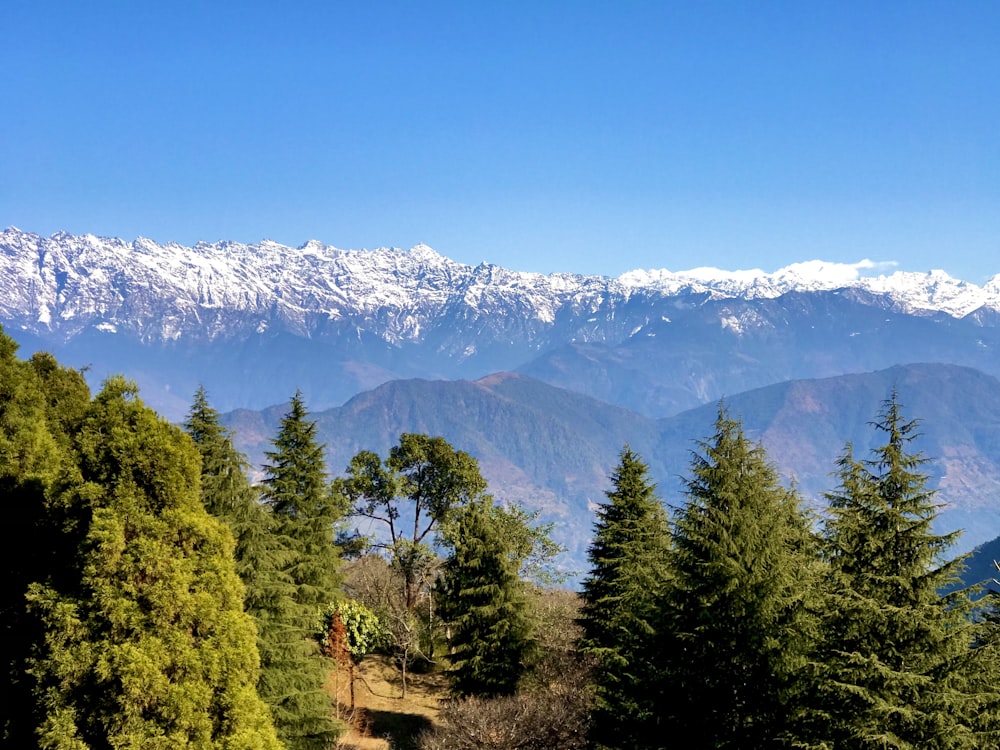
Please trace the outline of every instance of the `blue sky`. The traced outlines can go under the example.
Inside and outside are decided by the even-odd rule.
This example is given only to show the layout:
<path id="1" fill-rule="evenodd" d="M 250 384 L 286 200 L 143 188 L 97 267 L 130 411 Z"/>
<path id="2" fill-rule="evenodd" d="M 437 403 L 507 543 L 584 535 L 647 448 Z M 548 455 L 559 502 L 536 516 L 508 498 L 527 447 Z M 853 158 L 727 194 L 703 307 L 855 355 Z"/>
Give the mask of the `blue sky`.
<path id="1" fill-rule="evenodd" d="M 1000 269 L 1000 2 L 583 2 L 182 2 L 61 2 L 6 0 L 0 4 L 0 223 L 43 234 L 58 231 L 182 242 L 271 239 L 294 246 L 313 238 L 344 248 L 426 245 L 467 264 L 486 260 L 520 270 L 618 274 L 634 268 L 759 267 L 769 271 L 807 259 L 896 261 L 905 270 L 942 269 L 979 284 Z"/>

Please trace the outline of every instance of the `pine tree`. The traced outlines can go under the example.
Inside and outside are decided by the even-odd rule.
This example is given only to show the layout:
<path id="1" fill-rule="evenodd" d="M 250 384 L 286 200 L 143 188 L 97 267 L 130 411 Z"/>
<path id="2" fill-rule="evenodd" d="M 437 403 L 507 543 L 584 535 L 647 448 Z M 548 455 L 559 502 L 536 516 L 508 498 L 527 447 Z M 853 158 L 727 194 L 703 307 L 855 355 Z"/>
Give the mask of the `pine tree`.
<path id="1" fill-rule="evenodd" d="M 207 394 L 203 387 L 198 388 L 184 427 L 195 443 L 202 457 L 201 486 L 203 503 L 211 515 L 226 520 L 232 527 L 232 519 L 237 514 L 236 509 L 249 501 L 255 503 L 255 494 L 245 474 L 249 462 L 235 450 L 229 432 L 220 424 L 218 412 L 209 404 Z"/>
<path id="2" fill-rule="evenodd" d="M 592 737 L 599 748 L 653 748 L 662 746 L 656 736 L 660 710 L 653 688 L 658 669 L 657 603 L 667 579 L 667 554 L 669 547 L 669 532 L 666 514 L 648 477 L 648 468 L 627 445 L 620 454 L 620 463 L 611 477 L 615 489 L 605 493 L 609 501 L 599 507 L 594 539 L 588 553 L 591 569 L 583 584 L 582 624 L 584 633 L 579 648 L 595 659 L 594 682 L 596 705 L 592 725 Z"/>
<path id="3" fill-rule="evenodd" d="M 458 696 L 494 697 L 513 694 L 524 671 L 527 656 L 531 648 L 530 629 L 523 586 L 517 574 L 518 560 L 504 541 L 501 531 L 483 503 L 475 503 L 461 510 L 453 537 L 453 551 L 444 564 L 440 582 L 441 614 L 452 625 L 451 652 L 447 657 L 453 666 L 449 674 L 453 693 Z"/>
<path id="4" fill-rule="evenodd" d="M 875 748 L 970 748 L 978 746 L 970 721 L 976 699 L 965 690 L 970 662 L 976 662 L 967 596 L 961 591 L 946 597 L 939 592 L 957 580 L 962 560 L 944 558 L 957 534 L 935 535 L 931 527 L 938 510 L 923 467 L 928 459 L 909 448 L 918 435 L 918 423 L 904 418 L 895 392 L 886 400 L 873 426 L 886 440 L 866 461 L 855 460 L 850 444 L 839 462 L 840 488 L 829 496 L 832 514 L 824 533 L 830 569 L 822 642 L 818 662 L 819 674 L 815 745 L 849 750 Z"/>
<path id="5" fill-rule="evenodd" d="M 132 384 L 113 377 L 94 400 L 74 436 L 81 480 L 63 484 L 57 502 L 74 511 L 82 526 L 81 541 L 68 568 L 78 580 L 64 576 L 31 584 L 28 597 L 30 607 L 45 625 L 45 641 L 29 670 L 39 683 L 35 694 L 43 716 L 36 733 L 41 748 L 280 748 L 268 712 L 255 690 L 258 666 L 252 621 L 243 611 L 243 588 L 233 566 L 231 536 L 200 504 L 197 453 L 188 437 L 142 405 Z"/>
<path id="6" fill-rule="evenodd" d="M 339 582 L 337 553 L 334 544 L 334 526 L 341 516 L 328 482 L 322 444 L 317 444 L 315 423 L 310 421 L 300 393 L 296 393 L 273 441 L 274 449 L 266 454 L 270 463 L 266 466 L 261 495 L 271 512 L 279 562 L 275 571 L 260 582 L 261 599 L 250 607 L 259 625 L 262 663 L 260 693 L 272 710 L 280 737 L 289 750 L 327 750 L 342 732 L 342 726 L 334 720 L 332 701 L 323 688 L 331 664 L 320 652 L 314 633 L 324 608 L 335 599 Z"/>
<path id="7" fill-rule="evenodd" d="M 202 458 L 201 485 L 202 501 L 209 513 L 225 522 L 235 538 L 235 556 L 237 571 L 247 588 L 248 608 L 253 608 L 262 596 L 268 596 L 262 590 L 275 583 L 274 572 L 280 568 L 279 540 L 273 532 L 273 520 L 267 508 L 259 500 L 259 494 L 247 478 L 248 462 L 234 447 L 230 433 L 220 424 L 218 412 L 209 404 L 205 390 L 199 387 L 184 427 L 198 448 Z"/>
<path id="8" fill-rule="evenodd" d="M 321 609 L 333 600 L 339 587 L 339 561 L 334 541 L 335 527 L 342 515 L 342 508 L 331 491 L 323 451 L 324 446 L 316 441 L 316 423 L 308 419 L 301 393 L 297 392 L 291 401 L 289 411 L 283 418 L 277 436 L 273 439 L 274 450 L 266 453 L 269 464 L 264 466 L 263 498 L 277 520 L 277 531 L 289 541 L 292 558 L 288 571 L 296 587 L 296 601 L 302 605 Z"/>
<path id="9" fill-rule="evenodd" d="M 687 505 L 678 512 L 674 525 L 671 576 L 663 602 L 663 638 L 668 651 L 663 680 L 665 720 L 669 733 L 689 737 L 688 748 L 780 748 L 791 736 L 800 698 L 806 656 L 812 644 L 812 623 L 804 608 L 815 570 L 815 550 L 796 494 L 781 486 L 762 448 L 746 440 L 741 425 L 720 405 L 713 438 L 700 444 L 703 455 L 695 454 L 687 484 Z"/>
<path id="10" fill-rule="evenodd" d="M 329 709 L 326 699 L 315 691 L 325 672 L 321 664 L 313 657 L 313 645 L 305 639 L 310 609 L 301 607 L 295 599 L 297 589 L 287 569 L 295 554 L 288 549 L 288 539 L 277 533 L 277 520 L 246 477 L 247 460 L 234 448 L 229 432 L 220 425 L 218 412 L 209 405 L 205 390 L 199 387 L 185 426 L 202 455 L 202 500 L 208 510 L 228 525 L 234 537 L 236 570 L 245 584 L 245 608 L 257 625 L 257 647 L 262 661 L 258 689 L 275 718 L 281 734 L 292 747 L 297 745 L 292 733 L 299 730 L 301 713 L 311 711 L 320 717 L 314 728 L 322 738 L 330 728 L 324 718 Z"/>

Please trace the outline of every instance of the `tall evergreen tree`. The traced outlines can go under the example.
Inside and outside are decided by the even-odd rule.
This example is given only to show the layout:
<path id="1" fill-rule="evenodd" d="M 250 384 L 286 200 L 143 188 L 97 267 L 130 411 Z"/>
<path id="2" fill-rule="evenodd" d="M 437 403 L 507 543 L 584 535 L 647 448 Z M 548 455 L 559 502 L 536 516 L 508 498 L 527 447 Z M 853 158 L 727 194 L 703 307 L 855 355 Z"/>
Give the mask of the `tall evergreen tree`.
<path id="1" fill-rule="evenodd" d="M 970 748 L 979 746 L 969 718 L 978 699 L 965 690 L 970 660 L 975 661 L 973 625 L 967 620 L 968 600 L 963 591 L 945 597 L 940 592 L 958 579 L 962 559 L 945 559 L 956 534 L 935 534 L 931 527 L 938 510 L 923 467 L 928 459 L 910 449 L 918 434 L 918 423 L 904 419 L 896 392 L 887 399 L 873 426 L 886 440 L 864 461 L 855 460 L 850 444 L 839 462 L 840 488 L 829 496 L 832 514 L 824 532 L 830 569 L 819 666 L 815 745 L 849 750 L 875 748 Z"/>
<path id="2" fill-rule="evenodd" d="M 202 457 L 201 485 L 203 501 L 207 510 L 214 516 L 224 519 L 232 526 L 232 519 L 236 514 L 236 509 L 249 501 L 256 503 L 255 494 L 246 475 L 248 461 L 233 447 L 230 432 L 221 425 L 218 412 L 210 405 L 207 394 L 203 387 L 199 387 L 196 393 L 184 427 L 195 443 Z"/>
<path id="3" fill-rule="evenodd" d="M 666 514 L 648 477 L 648 468 L 627 445 L 620 454 L 620 462 L 611 477 L 614 488 L 605 494 L 609 501 L 598 508 L 594 539 L 588 553 L 591 569 L 583 584 L 583 604 L 581 622 L 584 632 L 580 648 L 595 659 L 594 681 L 596 704 L 592 725 L 593 740 L 599 748 L 659 748 L 663 741 L 657 738 L 660 710 L 653 688 L 658 670 L 657 603 L 668 577 L 669 530 Z"/>
<path id="4" fill-rule="evenodd" d="M 265 474 L 262 484 L 263 499 L 276 518 L 278 531 L 290 544 L 291 561 L 287 569 L 297 589 L 295 597 L 298 603 L 305 606 L 323 608 L 335 597 L 339 584 L 339 560 L 334 542 L 335 527 L 343 514 L 341 505 L 331 491 L 322 445 L 316 441 L 316 422 L 309 420 L 300 391 L 296 393 L 273 441 L 274 450 L 265 453 L 269 463 L 263 467 Z"/>
<path id="5" fill-rule="evenodd" d="M 807 522 L 795 493 L 781 486 L 761 447 L 746 440 L 741 425 L 720 406 L 713 438 L 700 444 L 703 454 L 695 454 L 687 484 L 687 505 L 677 513 L 673 534 L 671 576 L 663 603 L 663 634 L 666 647 L 663 712 L 670 733 L 688 737 L 687 748 L 774 748 L 790 741 L 800 699 L 803 670 L 812 641 L 812 625 L 805 606 L 815 570 L 815 551 Z"/>
<path id="6" fill-rule="evenodd" d="M 249 610 L 257 606 L 259 598 L 267 595 L 262 591 L 275 583 L 273 573 L 281 567 L 280 539 L 273 533 L 273 520 L 266 506 L 261 503 L 259 494 L 247 477 L 249 465 L 245 457 L 234 446 L 230 432 L 221 425 L 218 412 L 209 404 L 205 390 L 199 387 L 184 427 L 194 441 L 201 455 L 201 495 L 203 503 L 210 514 L 224 521 L 229 527 L 235 539 L 235 556 L 237 571 L 247 587 L 247 601 Z"/>
<path id="7" fill-rule="evenodd" d="M 198 458 L 190 439 L 141 404 L 133 385 L 113 377 L 93 402 L 74 437 L 82 481 L 64 483 L 57 502 L 74 510 L 82 528 L 82 543 L 72 551 L 76 559 L 68 567 L 79 578 L 68 582 L 65 576 L 31 584 L 28 603 L 45 625 L 45 642 L 30 670 L 38 682 L 37 702 L 44 715 L 37 729 L 40 748 L 280 748 L 268 712 L 255 691 L 258 663 L 252 620 L 243 612 L 243 589 L 232 563 L 232 541 L 225 528 L 206 513 L 199 500 Z"/>
<path id="8" fill-rule="evenodd" d="M 286 569 L 294 557 L 288 546 L 288 540 L 277 533 L 276 519 L 246 476 L 247 461 L 235 448 L 228 432 L 220 423 L 217 411 L 209 405 L 205 390 L 199 387 L 185 426 L 202 455 L 202 501 L 208 510 L 228 525 L 235 539 L 235 568 L 246 586 L 245 608 L 257 625 L 257 647 L 262 661 L 258 689 L 272 712 L 283 737 L 298 729 L 303 708 L 300 701 L 321 717 L 317 725 L 321 735 L 330 729 L 323 718 L 329 707 L 324 697 L 316 692 L 316 685 L 323 677 L 323 666 L 312 657 L 312 645 L 304 640 L 308 611 L 295 602 L 296 587 Z"/>
<path id="9" fill-rule="evenodd" d="M 332 701 L 323 688 L 331 663 L 321 653 L 313 635 L 323 609 L 336 598 L 339 581 L 337 552 L 334 546 L 334 528 L 341 514 L 329 486 L 322 446 L 316 440 L 316 425 L 309 419 L 300 393 L 296 393 L 273 441 L 274 450 L 269 452 L 261 493 L 273 520 L 273 529 L 278 541 L 277 575 L 268 575 L 258 588 L 264 596 L 251 609 L 257 619 L 260 630 L 262 665 L 260 693 L 272 710 L 280 737 L 290 750 L 327 750 L 344 729 L 334 718 Z"/>
<path id="10" fill-rule="evenodd" d="M 514 694 L 532 644 L 523 585 L 517 574 L 518 559 L 504 539 L 503 531 L 483 503 L 479 502 L 462 509 L 454 529 L 452 553 L 445 562 L 440 581 L 441 614 L 452 626 L 451 651 L 447 657 L 453 666 L 450 675 L 453 693 L 459 696 L 493 697 Z"/>

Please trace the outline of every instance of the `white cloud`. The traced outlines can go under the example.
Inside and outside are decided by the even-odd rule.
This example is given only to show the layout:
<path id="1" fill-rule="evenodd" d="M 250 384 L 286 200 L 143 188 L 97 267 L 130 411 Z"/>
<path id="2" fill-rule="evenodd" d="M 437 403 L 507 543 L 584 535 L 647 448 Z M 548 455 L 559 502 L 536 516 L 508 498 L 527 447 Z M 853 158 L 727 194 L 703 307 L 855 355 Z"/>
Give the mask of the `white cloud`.
<path id="1" fill-rule="evenodd" d="M 855 263 L 842 263 L 814 260 L 791 264 L 780 269 L 770 276 L 776 279 L 797 279 L 819 283 L 826 285 L 833 284 L 849 283 L 863 277 L 875 276 L 894 270 L 898 264 L 894 261 L 873 261 L 869 259 L 864 259 Z"/>

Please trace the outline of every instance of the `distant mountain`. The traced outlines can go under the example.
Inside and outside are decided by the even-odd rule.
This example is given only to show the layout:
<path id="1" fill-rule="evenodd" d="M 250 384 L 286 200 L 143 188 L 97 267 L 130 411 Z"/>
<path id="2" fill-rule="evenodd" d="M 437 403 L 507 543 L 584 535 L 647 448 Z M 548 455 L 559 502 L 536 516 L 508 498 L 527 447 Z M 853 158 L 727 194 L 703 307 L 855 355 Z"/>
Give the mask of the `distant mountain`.
<path id="1" fill-rule="evenodd" d="M 1000 379 L 969 368 L 936 364 L 900 365 L 877 372 L 783 383 L 735 395 L 725 401 L 734 415 L 742 417 L 748 436 L 763 443 L 782 475 L 794 481 L 804 495 L 822 505 L 822 493 L 833 489 L 834 460 L 841 455 L 847 442 L 853 443 L 855 457 L 862 458 L 885 437 L 869 427 L 883 401 L 896 387 L 906 416 L 920 421 L 920 435 L 914 446 L 929 459 L 925 467 L 942 507 L 938 531 L 964 530 L 959 547 L 965 551 L 1000 534 Z M 715 414 L 715 407 L 708 405 L 663 421 L 659 453 L 670 466 L 681 465 L 685 451 L 678 447 Z"/>
<path id="2" fill-rule="evenodd" d="M 627 439 L 646 446 L 654 445 L 659 435 L 655 421 L 613 406 L 515 374 L 500 373 L 475 381 L 396 380 L 353 398 L 342 407 L 312 413 L 321 441 L 325 442 L 330 470 L 336 475 L 344 471 L 351 457 L 364 448 L 385 456 L 404 431 L 445 436 L 454 447 L 475 455 L 495 497 L 543 511 L 546 520 L 559 521 L 559 539 L 569 547 L 570 558 L 578 562 L 584 558 L 591 528 L 593 504 L 602 500 L 609 468 Z M 259 466 L 286 408 L 278 406 L 261 411 L 238 410 L 225 415 L 226 424 L 236 431 L 236 444 Z"/>
<path id="3" fill-rule="evenodd" d="M 962 584 L 969 586 L 977 584 L 984 586 L 984 590 L 1000 593 L 1000 574 L 995 563 L 1000 560 L 1000 536 L 978 546 L 971 552 L 966 562 L 966 568 L 962 573 Z"/>
<path id="4" fill-rule="evenodd" d="M 634 409 L 651 416 L 665 416 L 756 387 L 792 380 L 880 370 L 902 363 L 921 361 L 950 363 L 973 367 L 1000 377 L 1000 332 L 991 309 L 983 308 L 960 319 L 943 312 L 919 314 L 904 311 L 885 298 L 855 287 L 829 291 L 791 291 L 772 299 L 707 299 L 694 306 L 678 306 L 670 321 L 650 324 L 644 332 L 619 342 L 572 342 L 550 350 L 517 369 L 530 376 Z"/>
<path id="5" fill-rule="evenodd" d="M 658 418 L 747 389 L 793 379 L 865 371 L 913 361 L 950 362 L 1000 375 L 1000 275 L 981 287 L 936 272 L 856 278 L 853 267 L 815 262 L 797 264 L 772 274 L 701 269 L 685 272 L 635 271 L 617 278 L 521 273 L 485 263 L 473 267 L 452 261 L 421 245 L 410 250 L 343 251 L 312 240 L 296 249 L 268 241 L 250 245 L 232 242 L 200 243 L 193 247 L 61 233 L 46 238 L 10 227 L 0 234 L 0 324 L 28 350 L 47 349 L 72 366 L 88 366 L 95 382 L 115 371 L 138 380 L 148 403 L 179 419 L 199 383 L 215 394 L 220 408 L 261 407 L 283 400 L 299 387 L 317 409 L 339 405 L 355 394 L 392 380 L 415 378 L 476 378 L 498 371 L 514 371 Z"/>
<path id="6" fill-rule="evenodd" d="M 609 475 L 625 442 L 630 444 L 649 464 L 662 498 L 671 506 L 683 502 L 683 484 L 697 440 L 709 438 L 719 404 L 710 404 L 658 421 L 518 374 L 500 373 L 475 381 L 394 381 L 357 396 L 342 407 L 314 412 L 321 440 L 326 443 L 331 471 L 339 475 L 357 450 L 368 449 L 384 455 L 403 431 L 444 435 L 454 446 L 476 456 L 493 493 L 500 499 L 515 500 L 543 511 L 545 519 L 557 521 L 556 537 L 569 548 L 566 565 L 582 571 L 596 503 L 603 501 Z M 762 441 L 779 470 L 819 507 L 824 493 L 835 488 L 831 475 L 847 441 L 854 442 L 856 456 L 862 458 L 879 437 L 867 427 L 894 386 L 908 416 L 922 420 L 923 433 L 917 446 L 930 459 L 926 467 L 943 507 L 938 530 L 966 529 L 958 549 L 968 550 L 1000 533 L 1000 381 L 979 371 L 955 365 L 903 365 L 872 373 L 782 383 L 726 397 L 725 406 L 741 419 L 749 437 Z M 278 405 L 262 411 L 239 410 L 226 414 L 226 422 L 236 431 L 237 444 L 259 465 L 285 409 Z"/>

